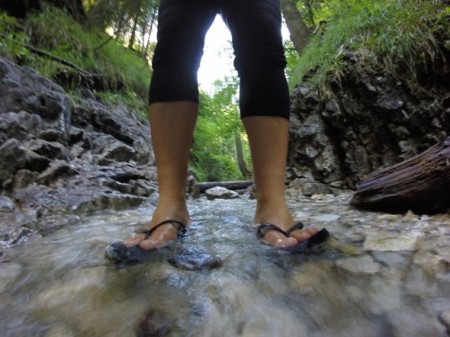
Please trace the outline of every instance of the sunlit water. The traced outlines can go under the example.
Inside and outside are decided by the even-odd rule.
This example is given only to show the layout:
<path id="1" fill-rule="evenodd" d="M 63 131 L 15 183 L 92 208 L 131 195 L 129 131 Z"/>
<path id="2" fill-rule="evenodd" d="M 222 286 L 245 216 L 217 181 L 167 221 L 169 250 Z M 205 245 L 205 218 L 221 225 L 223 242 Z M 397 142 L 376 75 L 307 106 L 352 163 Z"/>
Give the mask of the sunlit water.
<path id="1" fill-rule="evenodd" d="M 323 248 L 313 254 L 292 255 L 266 246 L 256 239 L 254 228 L 250 228 L 255 202 L 244 199 L 221 201 L 193 201 L 190 206 L 193 223 L 186 236 L 170 247 L 152 254 L 145 263 L 125 268 L 117 268 L 104 259 L 104 248 L 110 242 L 126 237 L 145 224 L 152 211 L 152 206 L 121 212 L 109 212 L 81 217 L 81 224 L 56 231 L 42 238 L 37 236 L 10 251 L 11 261 L 0 263 L 0 336 L 90 337 L 105 336 L 125 337 L 130 336 L 309 336 L 381 337 L 392 336 L 446 336 L 444 327 L 438 320 L 439 311 L 450 309 L 450 274 L 448 264 L 439 262 L 427 269 L 427 262 L 421 266 L 414 263 L 418 250 L 362 252 L 362 232 L 373 227 L 364 220 L 357 221 L 342 201 L 334 201 L 327 212 L 323 204 L 292 205 L 297 216 L 327 227 L 334 235 Z M 193 271 L 176 268 L 167 261 L 181 250 L 195 246 L 222 260 L 222 265 L 214 270 Z M 363 267 L 360 273 L 358 265 L 343 267 L 346 258 L 356 258 Z M 364 230 L 353 230 L 357 225 Z M 448 238 L 449 230 L 442 232 Z"/>

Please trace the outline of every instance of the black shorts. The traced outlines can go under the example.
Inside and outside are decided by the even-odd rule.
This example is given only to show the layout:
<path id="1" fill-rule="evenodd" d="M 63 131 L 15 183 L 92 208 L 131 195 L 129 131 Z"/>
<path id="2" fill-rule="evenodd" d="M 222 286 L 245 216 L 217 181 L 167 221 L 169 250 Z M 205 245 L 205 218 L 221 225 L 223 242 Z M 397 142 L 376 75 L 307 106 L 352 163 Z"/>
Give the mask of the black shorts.
<path id="1" fill-rule="evenodd" d="M 153 72 L 149 94 L 149 103 L 173 101 L 199 101 L 197 74 L 203 52 L 205 36 L 216 15 L 220 14 L 231 32 L 235 57 L 234 63 L 240 79 L 240 94 L 239 105 L 242 118 L 249 116 L 278 116 L 289 118 L 289 93 L 284 71 L 286 64 L 281 34 L 281 13 L 279 0 L 161 0 L 158 22 L 158 40 L 152 62 Z"/>

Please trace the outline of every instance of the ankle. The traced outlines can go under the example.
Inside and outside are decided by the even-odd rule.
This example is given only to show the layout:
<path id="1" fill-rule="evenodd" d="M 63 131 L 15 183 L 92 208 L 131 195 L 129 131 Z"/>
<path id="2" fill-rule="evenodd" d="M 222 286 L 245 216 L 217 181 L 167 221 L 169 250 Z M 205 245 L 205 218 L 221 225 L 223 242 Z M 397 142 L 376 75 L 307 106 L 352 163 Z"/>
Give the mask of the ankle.
<path id="1" fill-rule="evenodd" d="M 284 195 L 285 194 L 281 194 L 275 195 L 277 194 L 268 195 L 258 194 L 256 195 L 257 209 L 263 210 L 268 209 L 272 209 L 287 208 L 287 201 Z"/>

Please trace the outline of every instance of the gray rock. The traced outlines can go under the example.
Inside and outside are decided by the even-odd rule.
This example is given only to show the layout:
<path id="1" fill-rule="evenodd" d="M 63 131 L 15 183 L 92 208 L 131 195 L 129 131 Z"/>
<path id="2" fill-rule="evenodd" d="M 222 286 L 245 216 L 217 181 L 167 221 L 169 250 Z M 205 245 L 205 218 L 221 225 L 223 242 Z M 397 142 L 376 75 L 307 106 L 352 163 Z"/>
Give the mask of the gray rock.
<path id="1" fill-rule="evenodd" d="M 179 250 L 175 252 L 174 256 L 169 259 L 168 262 L 175 267 L 181 269 L 195 271 L 205 271 L 217 268 L 222 265 L 222 260 L 218 257 L 212 254 L 206 250 L 198 247 L 187 247 Z"/>
<path id="2" fill-rule="evenodd" d="M 239 194 L 236 192 L 223 187 L 217 186 L 216 186 L 205 191 L 206 197 L 207 195 L 208 200 L 219 199 L 233 199 L 240 198 Z"/>
<path id="3" fill-rule="evenodd" d="M 100 165 L 108 165 L 116 161 L 121 162 L 127 162 L 135 159 L 136 151 L 131 147 L 123 143 L 115 142 L 105 148 L 103 154 L 99 156 L 98 163 Z"/>
<path id="4" fill-rule="evenodd" d="M 450 330 L 450 309 L 445 311 L 444 311 L 439 314 L 439 321 L 446 327 L 449 332 Z"/>
<path id="5" fill-rule="evenodd" d="M 299 171 L 311 171 L 313 180 L 318 183 L 333 184 L 339 181 L 346 188 L 354 188 L 361 179 L 378 168 L 392 165 L 423 151 L 450 135 L 450 114 L 446 102 L 449 90 L 448 81 L 433 81 L 433 76 L 439 77 L 447 73 L 445 60 L 437 63 L 434 69 L 423 75 L 427 80 L 415 84 L 415 88 L 405 81 L 399 80 L 390 74 L 380 73 L 358 62 L 357 58 L 346 57 L 340 82 L 346 85 L 335 85 L 331 76 L 326 85 L 330 91 L 328 95 L 319 95 L 319 89 L 305 81 L 293 90 L 288 166 Z"/>
<path id="6" fill-rule="evenodd" d="M 0 212 L 9 213 L 13 212 L 15 209 L 15 205 L 11 199 L 5 196 L 0 196 Z"/>
<path id="7" fill-rule="evenodd" d="M 18 66 L 0 57 L 0 193 L 14 199 L 24 212 L 40 216 L 63 212 L 93 211 L 105 208 L 119 209 L 139 205 L 156 190 L 153 165 L 154 159 L 150 142 L 150 136 L 147 122 L 122 105 L 111 106 L 95 99 L 93 94 L 84 90 L 84 98 L 75 98 L 69 101 L 63 89 L 30 69 Z M 13 233 L 10 237 L 19 237 Z"/>
<path id="8" fill-rule="evenodd" d="M 49 159 L 34 152 L 26 148 L 16 139 L 10 139 L 0 146 L 0 184 L 14 175 L 17 170 L 26 169 L 35 172 L 40 172 L 47 168 L 50 162 Z"/>
<path id="9" fill-rule="evenodd" d="M 414 232 L 410 233 L 403 234 L 399 233 L 385 233 L 381 232 L 370 232 L 367 236 L 366 240 L 364 243 L 363 249 L 367 251 L 402 251 L 404 250 L 411 251 L 415 249 L 416 244 L 419 234 Z"/>

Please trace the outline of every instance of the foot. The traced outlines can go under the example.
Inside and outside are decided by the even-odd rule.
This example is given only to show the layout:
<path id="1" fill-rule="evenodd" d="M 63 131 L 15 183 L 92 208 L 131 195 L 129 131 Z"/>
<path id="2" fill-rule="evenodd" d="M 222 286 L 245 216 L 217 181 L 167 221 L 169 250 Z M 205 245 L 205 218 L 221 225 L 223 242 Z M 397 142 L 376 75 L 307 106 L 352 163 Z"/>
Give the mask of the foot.
<path id="1" fill-rule="evenodd" d="M 263 241 L 275 247 L 284 248 L 292 247 L 309 239 L 320 231 L 318 228 L 313 227 L 305 229 L 296 229 L 289 233 L 289 237 L 279 231 L 270 229 L 265 230 L 264 233 Z M 255 216 L 255 221 L 257 224 L 270 223 L 275 225 L 285 231 L 292 227 L 294 225 L 295 221 L 287 206 L 268 207 L 258 207 Z"/>
<path id="2" fill-rule="evenodd" d="M 145 250 L 150 250 L 163 247 L 168 245 L 176 240 L 181 229 L 179 224 L 175 222 L 169 222 L 160 226 L 157 225 L 166 220 L 171 219 L 176 220 L 184 224 L 189 225 L 190 221 L 189 214 L 185 202 L 169 202 L 165 203 L 160 201 L 153 215 L 149 228 L 150 231 L 157 226 L 159 227 L 157 228 L 149 236 L 145 233 L 141 233 L 125 240 L 124 244 L 128 247 L 138 246 Z"/>

